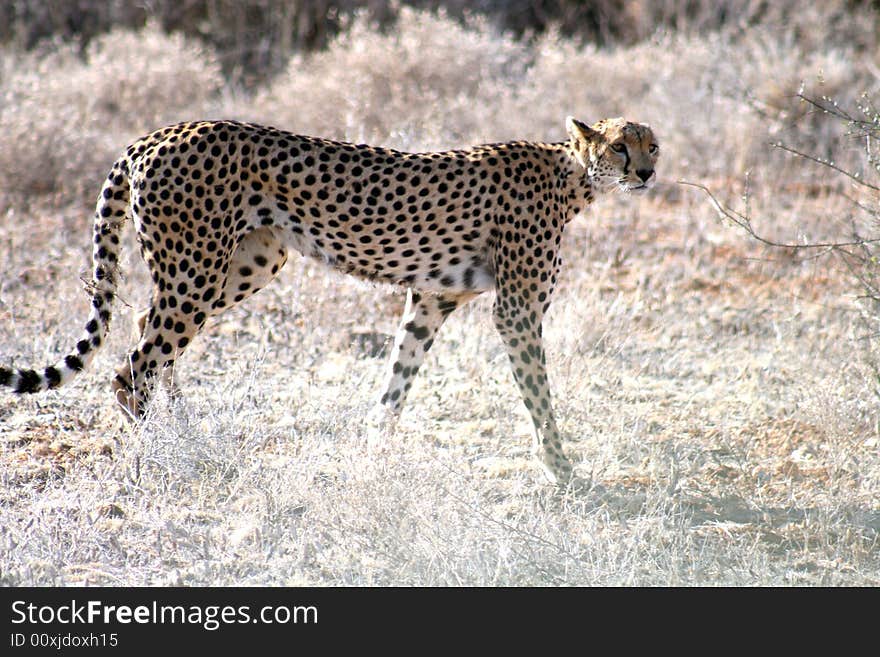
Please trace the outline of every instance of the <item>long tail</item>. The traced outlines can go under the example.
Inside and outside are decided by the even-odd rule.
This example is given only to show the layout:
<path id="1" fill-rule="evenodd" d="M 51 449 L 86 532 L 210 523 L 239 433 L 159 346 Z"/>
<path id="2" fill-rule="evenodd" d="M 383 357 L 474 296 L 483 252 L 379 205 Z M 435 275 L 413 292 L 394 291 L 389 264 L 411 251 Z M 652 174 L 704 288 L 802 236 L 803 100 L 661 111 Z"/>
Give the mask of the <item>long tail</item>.
<path id="1" fill-rule="evenodd" d="M 74 350 L 56 363 L 41 370 L 0 367 L 0 386 L 10 387 L 17 393 L 34 393 L 64 385 L 90 364 L 96 352 L 103 343 L 110 326 L 112 303 L 116 294 L 119 272 L 120 231 L 129 213 L 129 183 L 128 160 L 124 157 L 115 163 L 103 187 L 97 203 L 94 220 L 92 279 L 88 289 L 91 299 L 91 309 L 82 338 L 78 341 Z"/>

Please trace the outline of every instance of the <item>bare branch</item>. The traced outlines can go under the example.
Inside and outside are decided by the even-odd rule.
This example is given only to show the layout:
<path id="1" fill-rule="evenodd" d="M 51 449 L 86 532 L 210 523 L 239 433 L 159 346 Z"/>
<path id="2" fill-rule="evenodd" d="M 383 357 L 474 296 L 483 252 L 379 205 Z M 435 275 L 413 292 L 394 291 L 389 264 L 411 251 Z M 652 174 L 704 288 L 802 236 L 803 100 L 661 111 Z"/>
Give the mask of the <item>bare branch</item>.
<path id="1" fill-rule="evenodd" d="M 780 142 L 774 142 L 772 146 L 779 149 L 829 168 L 842 174 L 859 184 L 875 191 L 880 192 L 880 187 L 874 185 L 867 182 L 859 176 L 839 167 L 833 163 L 802 152 L 784 145 Z"/>
<path id="2" fill-rule="evenodd" d="M 850 241 L 840 242 L 826 242 L 804 243 L 800 244 L 779 242 L 761 236 L 753 228 L 749 217 L 721 203 L 707 187 L 701 184 L 687 181 L 679 180 L 678 184 L 697 188 L 703 191 L 709 198 L 721 218 L 725 218 L 742 228 L 755 239 L 769 246 L 778 248 L 799 249 L 840 249 L 853 246 L 862 246 L 880 242 L 880 238 L 868 239 L 858 238 Z"/>
<path id="3" fill-rule="evenodd" d="M 839 258 L 848 273 L 860 286 L 862 294 L 856 298 L 862 303 L 870 302 L 870 306 L 863 305 L 862 319 L 875 325 L 880 319 L 880 256 L 875 245 L 880 242 L 880 238 L 866 239 L 859 235 L 859 228 L 852 218 L 851 240 L 835 242 L 785 243 L 769 239 L 759 234 L 752 226 L 748 189 L 749 179 L 746 175 L 745 209 L 738 211 L 724 204 L 704 185 L 682 180 L 677 183 L 702 190 L 707 196 L 721 219 L 726 219 L 744 230 L 754 239 L 771 247 L 796 250 L 810 249 L 810 259 L 828 256 Z M 880 157 L 875 154 L 876 144 L 880 139 L 880 117 L 866 97 L 865 104 L 858 107 L 869 120 L 857 118 L 831 100 L 823 97 L 820 101 L 806 96 L 801 92 L 796 96 L 815 110 L 828 115 L 847 125 L 847 137 L 865 138 L 864 150 L 867 164 L 880 172 Z M 880 187 L 867 181 L 859 174 L 845 169 L 829 160 L 805 153 L 778 141 L 771 146 L 829 169 L 848 178 L 863 188 L 871 190 L 872 197 L 880 192 Z M 840 189 L 834 191 L 869 217 L 880 218 L 880 209 L 869 206 Z"/>
<path id="4" fill-rule="evenodd" d="M 836 104 L 824 105 L 814 99 L 803 94 L 803 92 L 798 92 L 796 97 L 825 113 L 831 114 L 843 120 L 850 122 L 859 122 L 859 120 L 854 118 Z"/>
<path id="5" fill-rule="evenodd" d="M 877 124 L 872 121 L 858 118 L 852 115 L 835 103 L 825 98 L 822 99 L 831 105 L 824 105 L 800 92 L 797 95 L 798 98 L 823 112 L 831 115 L 843 121 L 859 127 L 863 132 L 861 136 L 875 132 L 878 128 Z M 867 112 L 868 106 L 860 109 Z"/>

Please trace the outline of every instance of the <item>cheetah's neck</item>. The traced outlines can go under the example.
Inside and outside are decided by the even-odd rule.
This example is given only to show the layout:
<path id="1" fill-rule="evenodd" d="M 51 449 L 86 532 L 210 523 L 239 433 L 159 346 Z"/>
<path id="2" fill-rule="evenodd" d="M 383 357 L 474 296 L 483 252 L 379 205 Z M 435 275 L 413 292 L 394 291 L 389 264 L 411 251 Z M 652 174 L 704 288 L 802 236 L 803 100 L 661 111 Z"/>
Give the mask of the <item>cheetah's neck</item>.
<path id="1" fill-rule="evenodd" d="M 573 148 L 570 142 L 561 142 L 547 145 L 553 150 L 555 174 L 563 207 L 564 221 L 568 223 L 593 202 L 601 187 L 592 180 L 588 172 L 577 159 Z"/>

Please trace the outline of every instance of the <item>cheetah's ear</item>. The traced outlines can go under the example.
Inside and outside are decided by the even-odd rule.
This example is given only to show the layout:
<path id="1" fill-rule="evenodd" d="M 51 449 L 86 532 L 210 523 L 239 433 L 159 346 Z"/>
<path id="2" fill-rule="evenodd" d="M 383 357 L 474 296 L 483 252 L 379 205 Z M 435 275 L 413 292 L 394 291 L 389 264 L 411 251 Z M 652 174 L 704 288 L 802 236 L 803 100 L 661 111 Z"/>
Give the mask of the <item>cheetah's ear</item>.
<path id="1" fill-rule="evenodd" d="M 569 135 L 574 142 L 579 145 L 583 142 L 582 147 L 594 140 L 601 134 L 587 125 L 571 116 L 568 116 L 565 121 L 566 129 Z"/>
<path id="2" fill-rule="evenodd" d="M 595 161 L 595 148 L 590 147 L 601 137 L 601 134 L 584 123 L 569 115 L 565 121 L 567 131 L 572 141 L 575 156 L 579 162 L 585 169 L 589 166 L 587 160 Z"/>

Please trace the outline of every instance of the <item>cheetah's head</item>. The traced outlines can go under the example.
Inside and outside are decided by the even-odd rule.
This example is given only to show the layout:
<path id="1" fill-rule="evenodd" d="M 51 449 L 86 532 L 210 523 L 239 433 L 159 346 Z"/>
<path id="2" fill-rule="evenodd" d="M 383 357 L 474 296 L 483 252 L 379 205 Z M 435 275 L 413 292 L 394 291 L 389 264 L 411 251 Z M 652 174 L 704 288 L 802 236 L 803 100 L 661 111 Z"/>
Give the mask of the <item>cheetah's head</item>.
<path id="1" fill-rule="evenodd" d="M 656 179 L 655 164 L 659 156 L 659 146 L 652 130 L 649 125 L 629 122 L 622 118 L 603 119 L 590 127 L 572 117 L 567 117 L 566 125 L 575 157 L 586 170 L 589 177 L 603 190 L 618 187 L 624 191 L 642 192 L 653 187 Z"/>

